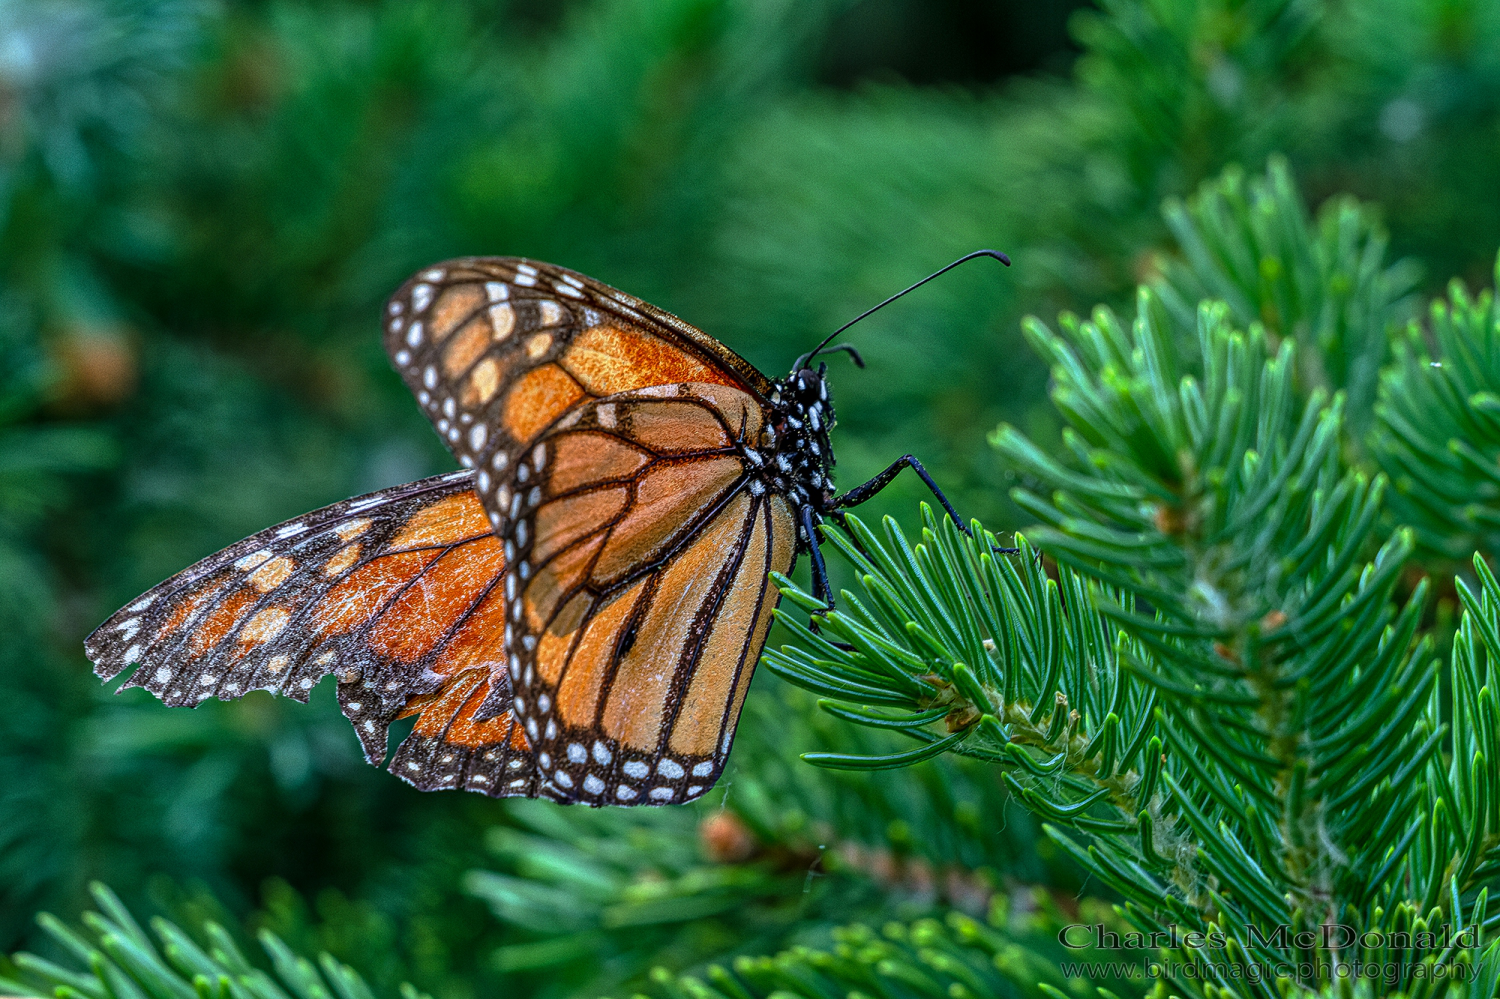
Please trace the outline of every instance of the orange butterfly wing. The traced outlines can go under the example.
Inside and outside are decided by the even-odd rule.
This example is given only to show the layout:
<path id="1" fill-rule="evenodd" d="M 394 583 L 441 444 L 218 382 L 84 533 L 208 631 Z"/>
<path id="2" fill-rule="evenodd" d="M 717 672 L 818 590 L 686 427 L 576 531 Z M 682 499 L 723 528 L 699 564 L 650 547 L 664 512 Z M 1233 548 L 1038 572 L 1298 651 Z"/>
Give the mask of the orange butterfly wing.
<path id="1" fill-rule="evenodd" d="M 340 707 L 356 728 L 367 759 L 378 764 L 386 754 L 386 730 L 393 719 L 417 714 L 417 723 L 392 760 L 391 770 L 421 789 L 462 786 L 494 795 L 534 794 L 533 753 L 510 710 L 512 696 L 500 646 L 505 562 L 499 539 L 490 531 L 469 472 L 460 472 L 348 500 L 259 533 L 191 567 L 149 591 L 105 622 L 86 640 L 86 651 L 104 679 L 140 664 L 121 688 L 144 687 L 170 705 L 194 706 L 210 697 L 235 698 L 257 688 L 303 700 L 324 675 L 337 674 Z"/>
<path id="2" fill-rule="evenodd" d="M 526 727 L 541 774 L 540 793 L 566 802 L 659 804 L 691 800 L 711 786 L 722 770 L 742 701 L 779 595 L 766 581 L 768 571 L 789 571 L 795 556 L 795 527 L 790 506 L 751 478 L 772 384 L 743 359 L 700 331 L 644 302 L 563 268 L 511 258 L 471 258 L 442 263 L 409 279 L 387 305 L 386 345 L 397 367 L 455 456 L 476 470 L 476 489 L 505 545 L 509 615 L 504 637 L 518 717 Z"/>
<path id="3" fill-rule="evenodd" d="M 512 465 L 547 427 L 583 402 L 620 392 L 675 382 L 706 382 L 735 387 L 764 398 L 772 386 L 752 365 L 706 334 L 648 303 L 570 270 L 520 258 L 480 257 L 448 260 L 411 277 L 386 303 L 385 346 L 397 369 L 456 458 L 485 474 L 475 485 L 487 498 Z"/>
<path id="4" fill-rule="evenodd" d="M 712 786 L 722 770 L 745 693 L 778 597 L 766 578 L 769 571 L 789 571 L 795 551 L 791 506 L 750 479 L 741 437 L 758 431 L 759 413 L 739 391 L 701 382 L 624 392 L 575 410 L 534 446 L 527 502 L 507 539 L 516 555 L 509 576 L 516 578 L 511 667 L 517 693 L 515 710 L 536 750 L 542 793 L 564 801 L 662 804 L 694 799 Z"/>

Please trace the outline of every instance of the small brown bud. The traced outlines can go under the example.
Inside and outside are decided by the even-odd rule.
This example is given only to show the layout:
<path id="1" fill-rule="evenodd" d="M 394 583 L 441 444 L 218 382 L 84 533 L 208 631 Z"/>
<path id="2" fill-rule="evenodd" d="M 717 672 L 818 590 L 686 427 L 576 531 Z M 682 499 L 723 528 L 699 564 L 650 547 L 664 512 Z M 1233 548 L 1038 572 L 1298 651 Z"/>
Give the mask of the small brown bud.
<path id="1" fill-rule="evenodd" d="M 754 852 L 757 844 L 753 835 L 738 816 L 728 810 L 721 810 L 704 819 L 699 826 L 699 836 L 702 847 L 709 859 L 721 863 L 736 863 L 748 859 Z"/>
<path id="2" fill-rule="evenodd" d="M 966 704 L 949 712 L 945 719 L 945 725 L 950 733 L 956 732 L 966 728 L 978 721 L 982 715 L 973 704 Z"/>
<path id="3" fill-rule="evenodd" d="M 1262 633 L 1271 633 L 1281 628 L 1287 622 L 1287 615 L 1279 609 L 1273 609 L 1262 617 L 1259 623 Z"/>
<path id="4" fill-rule="evenodd" d="M 1157 529 L 1164 535 L 1173 536 L 1183 534 L 1186 529 L 1186 517 L 1184 511 L 1179 507 L 1159 503 L 1153 515 L 1153 522 Z"/>
<path id="5" fill-rule="evenodd" d="M 138 374 L 137 355 L 127 330 L 111 328 L 77 328 L 66 333 L 55 342 L 53 352 L 61 376 L 57 389 L 60 401 L 67 406 L 87 407 L 118 404 L 135 392 Z"/>

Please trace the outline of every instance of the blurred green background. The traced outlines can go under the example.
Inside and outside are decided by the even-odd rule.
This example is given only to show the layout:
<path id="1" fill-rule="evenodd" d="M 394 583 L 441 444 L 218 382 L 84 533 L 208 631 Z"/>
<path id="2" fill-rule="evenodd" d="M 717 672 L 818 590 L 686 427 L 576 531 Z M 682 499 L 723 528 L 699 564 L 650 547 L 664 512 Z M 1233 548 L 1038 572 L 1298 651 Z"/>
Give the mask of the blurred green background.
<path id="1" fill-rule="evenodd" d="M 191 0 L 0 0 L 0 951 L 37 946 L 36 911 L 79 912 L 89 879 L 102 877 L 142 911 L 206 915 L 335 952 L 384 988 L 405 979 L 443 999 L 507 990 L 548 995 L 632 987 L 652 961 L 680 968 L 738 949 L 779 947 L 832 921 L 919 914 L 943 903 L 972 908 L 1036 884 L 1071 899 L 1077 876 L 1033 844 L 1030 824 L 982 774 L 950 761 L 871 778 L 813 772 L 795 753 L 861 739 L 761 671 L 722 793 L 691 809 L 594 814 L 414 790 L 364 764 L 327 688 L 307 708 L 261 695 L 186 712 L 101 688 L 82 656 L 81 638 L 120 603 L 197 559 L 271 523 L 360 492 L 448 469 L 451 463 L 382 356 L 376 326 L 381 299 L 416 267 L 457 254 L 526 254 L 581 270 L 682 315 L 776 376 L 825 332 L 958 255 L 986 245 L 1010 252 L 1014 268 L 972 263 L 850 331 L 868 370 L 834 359 L 841 482 L 857 483 L 908 450 L 919 454 L 963 512 L 999 529 L 1021 525 L 986 434 L 1003 419 L 1052 440 L 1043 366 L 1023 348 L 1019 317 L 1122 301 L 1174 251 L 1160 208 L 1236 163 L 1259 173 L 1271 153 L 1285 153 L 1310 207 L 1341 191 L 1375 203 L 1396 255 L 1420 262 L 1427 292 L 1454 276 L 1485 281 L 1500 237 L 1500 7 L 1485 0 L 839 0 L 570 0 L 566 2 L 199 2 Z M 910 521 L 919 489 L 905 480 L 870 506 Z"/>

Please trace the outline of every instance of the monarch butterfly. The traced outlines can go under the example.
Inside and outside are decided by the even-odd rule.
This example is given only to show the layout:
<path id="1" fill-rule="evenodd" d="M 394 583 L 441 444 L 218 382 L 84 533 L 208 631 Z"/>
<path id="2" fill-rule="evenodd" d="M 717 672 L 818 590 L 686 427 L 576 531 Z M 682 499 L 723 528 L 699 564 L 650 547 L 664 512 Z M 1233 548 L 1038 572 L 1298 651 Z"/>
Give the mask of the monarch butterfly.
<path id="1" fill-rule="evenodd" d="M 779 599 L 767 573 L 789 572 L 801 551 L 811 553 L 816 595 L 830 595 L 816 531 L 822 519 L 872 496 L 906 466 L 914 469 L 961 524 L 921 464 L 908 454 L 866 485 L 836 496 L 829 436 L 835 417 L 824 373 L 810 362 L 828 347 L 840 327 L 775 382 L 712 337 L 658 308 L 565 268 L 517 258 L 462 258 L 435 265 L 410 278 L 385 305 L 385 345 L 398 371 L 464 470 L 357 497 L 265 530 L 186 569 L 118 611 L 86 640 L 86 652 L 106 680 L 139 663 L 120 689 L 143 686 L 171 706 L 269 689 L 304 702 L 323 675 L 337 675 L 337 699 L 373 765 L 385 759 L 388 726 L 398 718 L 417 716 L 389 769 L 421 790 L 461 787 L 493 796 L 528 796 L 595 805 L 681 803 L 705 794 L 723 770 L 747 688 Z M 1004 254 L 978 250 L 887 300 L 884 305 L 970 258 Z"/>

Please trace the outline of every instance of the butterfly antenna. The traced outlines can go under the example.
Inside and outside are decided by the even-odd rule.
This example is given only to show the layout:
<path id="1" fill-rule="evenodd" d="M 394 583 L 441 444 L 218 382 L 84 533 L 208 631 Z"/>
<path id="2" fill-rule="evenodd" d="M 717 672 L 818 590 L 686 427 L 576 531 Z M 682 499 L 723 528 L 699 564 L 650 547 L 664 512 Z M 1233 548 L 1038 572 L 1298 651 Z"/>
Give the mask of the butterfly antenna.
<path id="1" fill-rule="evenodd" d="M 800 370 L 808 366 L 809 362 L 826 348 L 833 339 L 856 323 L 947 272 L 971 260 L 981 257 L 989 257 L 997 260 L 1007 266 L 1011 266 L 1011 260 L 1005 253 L 989 249 L 981 249 L 965 255 L 869 309 L 834 331 L 822 340 L 816 348 L 800 357 L 794 366 L 793 371 Z M 858 366 L 863 367 L 862 358 L 845 344 L 833 349 L 848 349 Z"/>

